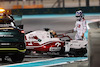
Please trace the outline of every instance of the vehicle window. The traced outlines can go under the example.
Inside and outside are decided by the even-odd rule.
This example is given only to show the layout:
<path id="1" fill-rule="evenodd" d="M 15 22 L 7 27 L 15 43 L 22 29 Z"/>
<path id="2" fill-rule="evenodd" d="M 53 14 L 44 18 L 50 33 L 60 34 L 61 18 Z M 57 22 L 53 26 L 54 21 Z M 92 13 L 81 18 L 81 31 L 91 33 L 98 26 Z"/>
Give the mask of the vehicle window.
<path id="1" fill-rule="evenodd" d="M 12 22 L 13 21 L 7 18 L 2 18 L 4 19 L 0 19 L 0 27 L 7 27 L 12 26 L 12 27 L 16 25 Z"/>

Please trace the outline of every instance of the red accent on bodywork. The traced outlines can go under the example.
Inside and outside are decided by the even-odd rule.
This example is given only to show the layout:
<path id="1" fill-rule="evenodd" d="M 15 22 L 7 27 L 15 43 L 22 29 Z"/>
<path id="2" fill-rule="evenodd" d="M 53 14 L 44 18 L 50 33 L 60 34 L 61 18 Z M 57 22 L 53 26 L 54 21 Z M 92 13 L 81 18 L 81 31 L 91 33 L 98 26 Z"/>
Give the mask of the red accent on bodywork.
<path id="1" fill-rule="evenodd" d="M 27 37 L 25 35 L 25 40 L 27 40 Z"/>
<path id="2" fill-rule="evenodd" d="M 40 44 L 35 42 L 26 42 L 26 46 L 40 46 Z M 32 45 L 27 45 L 30 43 L 32 43 Z"/>
<path id="3" fill-rule="evenodd" d="M 35 51 L 43 51 L 48 52 L 50 47 L 57 47 L 57 45 L 54 44 L 58 42 L 55 42 L 51 42 L 53 43 L 45 44 L 47 45 L 42 44 L 43 46 L 38 48 L 34 48 Z M 64 42 L 60 42 L 58 43 L 61 43 L 61 45 L 59 45 L 59 47 L 64 47 Z"/>
<path id="4" fill-rule="evenodd" d="M 43 44 L 39 45 L 41 44 L 34 42 L 31 43 L 34 45 L 27 45 L 31 42 L 26 42 L 26 46 L 31 46 L 29 47 L 34 46 L 41 46 L 43 47 L 38 47 L 33 49 L 29 49 L 35 51 L 43 51 L 48 52 L 50 47 L 57 47 L 57 45 L 54 45 L 59 42 L 60 43 L 62 44 L 58 46 L 60 47 L 64 47 L 64 42 L 62 41 L 54 41 L 56 42 L 51 41 L 53 42 L 48 43 L 50 42 L 47 42 Z"/>
<path id="5" fill-rule="evenodd" d="M 26 46 L 29 46 L 27 45 L 31 42 L 26 42 Z"/>
<path id="6" fill-rule="evenodd" d="M 40 44 L 35 42 L 32 42 L 33 46 L 40 46 Z"/>
<path id="7" fill-rule="evenodd" d="M 34 38 L 35 39 L 39 39 L 37 36 L 33 36 Z"/>

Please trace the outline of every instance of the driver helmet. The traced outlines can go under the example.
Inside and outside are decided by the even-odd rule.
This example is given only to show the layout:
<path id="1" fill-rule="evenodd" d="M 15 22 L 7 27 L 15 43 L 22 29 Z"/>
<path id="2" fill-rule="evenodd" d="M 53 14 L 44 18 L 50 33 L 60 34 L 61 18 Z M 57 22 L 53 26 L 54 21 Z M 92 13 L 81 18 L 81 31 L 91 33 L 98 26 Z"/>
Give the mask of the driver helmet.
<path id="1" fill-rule="evenodd" d="M 53 30 L 51 30 L 50 33 L 52 37 L 57 37 L 57 35 L 55 31 Z"/>
<path id="2" fill-rule="evenodd" d="M 78 10 L 80 11 L 76 11 L 76 17 L 78 21 L 81 21 L 82 18 L 83 20 L 84 16 L 82 10 Z"/>

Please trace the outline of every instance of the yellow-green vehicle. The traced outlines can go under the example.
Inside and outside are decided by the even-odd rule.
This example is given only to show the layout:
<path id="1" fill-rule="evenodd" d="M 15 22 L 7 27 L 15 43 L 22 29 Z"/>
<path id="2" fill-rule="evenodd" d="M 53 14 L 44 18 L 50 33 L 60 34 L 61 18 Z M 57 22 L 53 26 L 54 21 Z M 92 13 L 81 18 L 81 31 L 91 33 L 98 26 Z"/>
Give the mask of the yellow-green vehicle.
<path id="1" fill-rule="evenodd" d="M 16 26 L 12 19 L 11 19 L 7 16 L 0 16 L 0 56 L 2 59 L 3 60 L 5 56 L 9 56 L 10 57 L 12 61 L 16 63 L 17 62 L 22 62 L 24 58 L 26 49 L 25 43 L 24 40 L 25 42 L 24 37 L 24 30 L 19 28 L 19 27 Z"/>

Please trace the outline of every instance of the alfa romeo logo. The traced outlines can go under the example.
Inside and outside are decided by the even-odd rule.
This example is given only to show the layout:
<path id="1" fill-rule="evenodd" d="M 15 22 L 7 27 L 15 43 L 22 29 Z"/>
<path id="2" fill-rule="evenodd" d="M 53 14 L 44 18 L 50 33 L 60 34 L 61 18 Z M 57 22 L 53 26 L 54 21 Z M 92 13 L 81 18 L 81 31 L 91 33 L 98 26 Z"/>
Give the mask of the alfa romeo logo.
<path id="1" fill-rule="evenodd" d="M 54 44 L 58 46 L 56 47 L 58 47 L 62 44 L 58 42 Z"/>

